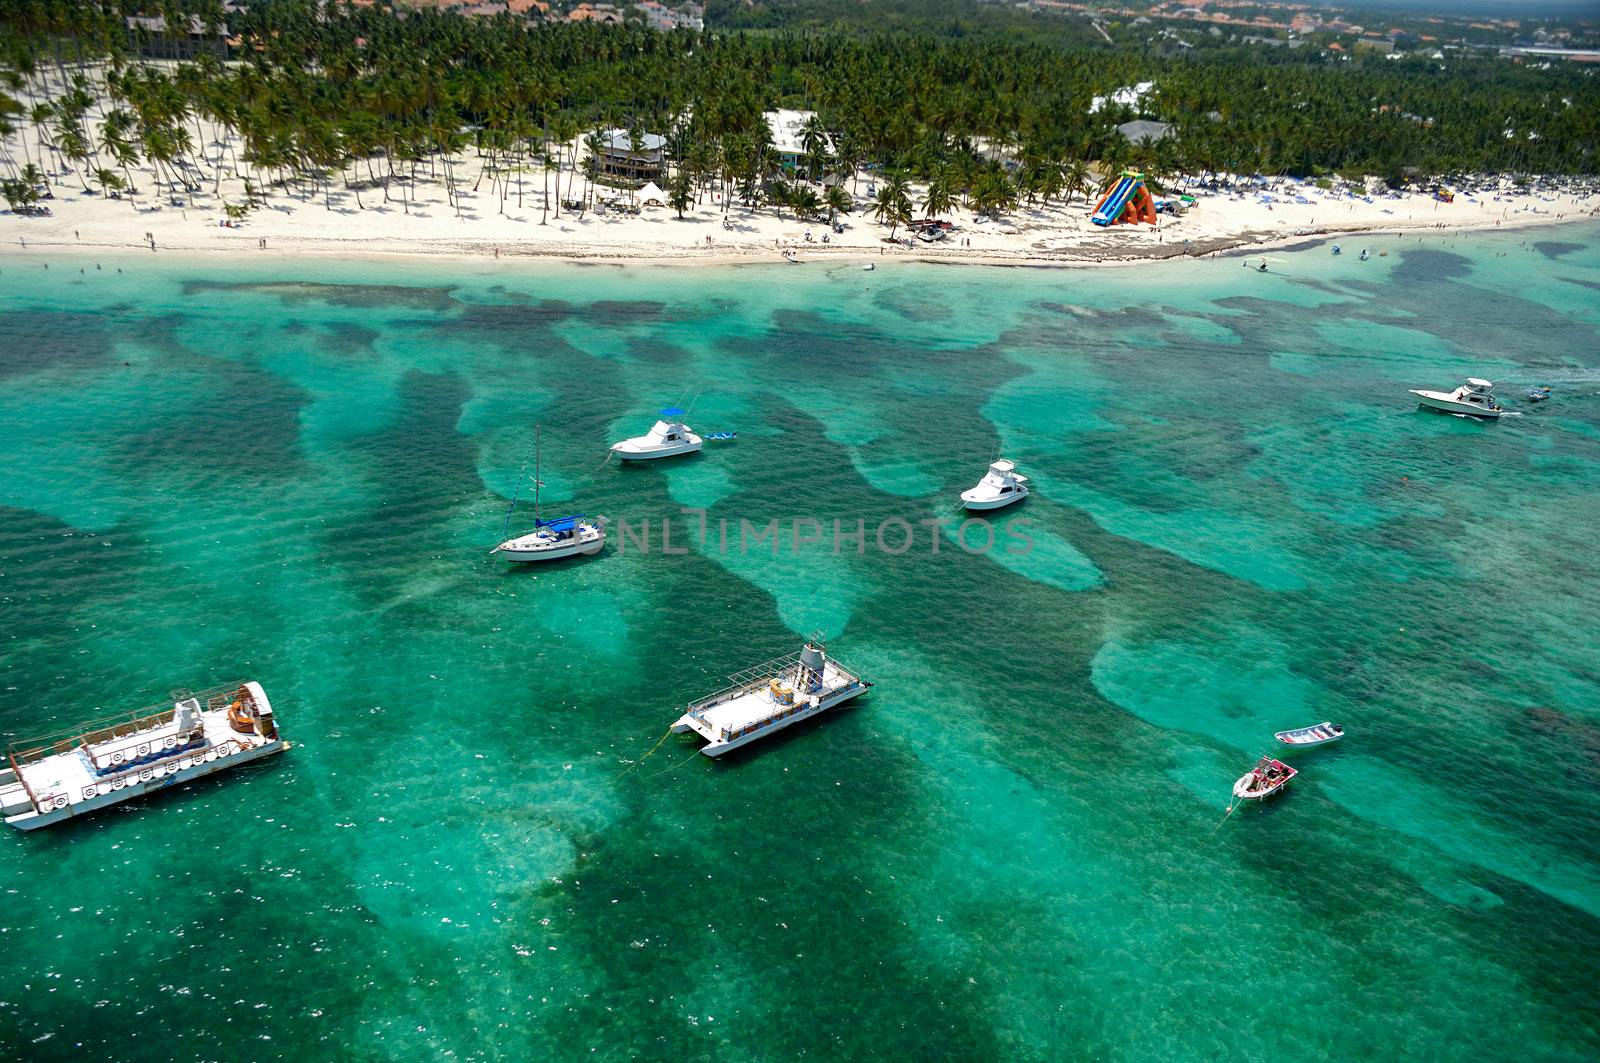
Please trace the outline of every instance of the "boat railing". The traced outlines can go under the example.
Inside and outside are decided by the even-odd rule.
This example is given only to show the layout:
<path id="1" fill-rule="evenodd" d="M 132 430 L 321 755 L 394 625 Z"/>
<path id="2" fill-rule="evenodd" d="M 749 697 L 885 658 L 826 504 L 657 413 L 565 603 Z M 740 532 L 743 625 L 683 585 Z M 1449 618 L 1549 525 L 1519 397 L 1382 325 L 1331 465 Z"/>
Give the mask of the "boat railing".
<path id="1" fill-rule="evenodd" d="M 88 745 L 101 743 L 151 730 L 171 722 L 175 712 L 174 703 L 192 698 L 197 699 L 205 710 L 213 710 L 227 705 L 244 685 L 243 680 L 195 692 L 177 690 L 167 703 L 101 718 L 31 738 L 15 740 L 8 744 L 7 753 L 17 764 L 25 765 Z"/>
<path id="2" fill-rule="evenodd" d="M 706 697 L 690 702 L 689 713 L 701 713 L 715 706 L 732 700 L 766 684 L 798 665 L 800 653 L 795 652 L 768 661 L 728 676 L 730 685 Z"/>
<path id="3" fill-rule="evenodd" d="M 818 696 L 817 700 L 810 702 L 799 702 L 783 707 L 776 712 L 738 728 L 720 728 L 721 741 L 731 741 L 760 731 L 774 723 L 793 716 L 811 714 L 819 709 L 822 697 Z M 840 673 L 849 676 L 850 681 L 832 692 L 842 693 L 863 685 L 858 677 L 851 676 L 841 669 Z"/>
<path id="4" fill-rule="evenodd" d="M 251 744 L 231 737 L 220 744 L 178 749 L 165 758 L 136 765 L 113 774 L 96 779 L 81 787 L 80 799 L 87 801 L 137 782 L 148 782 L 195 766 L 209 759 L 217 760 L 250 750 Z M 62 790 L 35 795 L 29 790 L 29 795 L 40 814 L 63 808 L 71 801 L 69 794 Z"/>

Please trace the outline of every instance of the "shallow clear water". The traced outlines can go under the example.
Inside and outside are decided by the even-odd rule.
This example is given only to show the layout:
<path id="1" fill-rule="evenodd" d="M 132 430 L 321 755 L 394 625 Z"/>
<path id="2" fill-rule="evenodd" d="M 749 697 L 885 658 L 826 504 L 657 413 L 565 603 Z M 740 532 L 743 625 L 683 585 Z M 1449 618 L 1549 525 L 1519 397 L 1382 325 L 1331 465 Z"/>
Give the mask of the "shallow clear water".
<path id="1" fill-rule="evenodd" d="M 1600 1042 L 1600 339 L 1600 228 L 1372 243 L 1368 263 L 1318 247 L 1276 253 L 1265 277 L 1230 259 L 1088 271 L 931 267 L 627 268 L 515 263 L 439 264 L 0 257 L 0 730 L 28 734 L 243 675 L 263 682 L 296 749 L 264 764 L 50 831 L 0 836 L 0 1042 L 30 1057 L 385 1058 L 1166 1058 L 1594 1058 Z M 854 707 L 718 764 L 676 736 L 645 758 L 682 703 L 816 630 L 877 687 Z M 527 464 L 541 423 L 546 504 L 652 525 L 653 549 L 519 572 L 488 556 Z M 969 552 L 927 526 L 1002 453 L 1032 477 L 1028 552 Z M 1332 718 L 1349 728 L 1344 744 L 1294 756 L 1304 774 L 1276 806 L 1225 815 L 1229 785 L 1282 729 Z M 621 468 L 604 451 L 671 402 L 693 403 L 692 425 L 741 435 L 680 463 Z M 1494 376 L 1521 417 L 1487 426 L 1416 411 L 1405 388 L 1452 385 L 1468 373 Z M 786 544 L 738 550 L 739 525 L 777 518 Z M 872 530 L 900 517 L 917 537 L 903 555 L 879 552 Z M 818 521 L 822 541 L 789 550 L 794 519 Z M 1533 381 L 1556 388 L 1543 407 L 1515 402 Z M 707 542 L 681 506 L 710 510 Z M 832 539 L 866 524 L 866 551 Z"/>

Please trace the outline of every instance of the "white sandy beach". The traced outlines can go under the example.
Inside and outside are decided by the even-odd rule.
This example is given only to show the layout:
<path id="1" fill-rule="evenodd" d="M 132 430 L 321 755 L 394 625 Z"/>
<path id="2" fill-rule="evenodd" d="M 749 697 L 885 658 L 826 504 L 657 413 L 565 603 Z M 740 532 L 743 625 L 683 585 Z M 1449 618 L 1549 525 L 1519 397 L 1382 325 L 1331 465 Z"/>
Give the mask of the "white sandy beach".
<path id="1" fill-rule="evenodd" d="M 521 256 L 619 260 L 778 261 L 783 248 L 792 246 L 799 260 L 884 256 L 978 263 L 1086 264 L 1269 246 L 1315 235 L 1426 230 L 1455 231 L 1551 223 L 1600 216 L 1600 193 L 1514 191 L 1507 182 L 1499 192 L 1462 194 L 1446 204 L 1421 191 L 1393 197 L 1344 197 L 1287 181 L 1277 183 L 1270 208 L 1256 195 L 1203 194 L 1185 215 L 1161 215 L 1160 225 L 1095 226 L 1087 218 L 1094 201 L 1021 206 L 999 220 L 978 220 L 966 209 L 943 216 L 957 227 L 946 240 L 930 245 L 911 239 L 903 226 L 888 243 L 889 229 L 870 218 L 869 174 L 845 185 L 859 193 L 843 234 L 832 234 L 823 221 L 804 222 L 766 206 L 753 211 L 736 204 L 725 214 L 717 192 L 708 193 L 681 221 L 668 206 L 645 206 L 638 214 L 554 212 L 558 198 L 583 197 L 584 179 L 563 169 L 559 197 L 552 174 L 549 211 L 545 210 L 545 174 L 533 170 L 501 187 L 480 174 L 484 161 L 469 147 L 453 164 L 460 209 L 448 202 L 443 165 L 420 164 L 404 195 L 397 180 L 388 191 L 366 179 L 363 164 L 329 177 L 326 197 L 309 181 L 266 188 L 266 200 L 235 227 L 224 227 L 224 204 L 245 204 L 245 183 L 234 162 L 239 148 L 210 127 L 200 167 L 189 172 L 194 191 L 167 188 L 147 165 L 131 171 L 139 195 L 116 200 L 85 191 L 79 175 L 61 170 L 29 124 L 5 145 L 19 165 L 32 158 L 52 175 L 51 217 L 0 216 L 0 247 L 92 252 L 134 248 L 175 251 L 262 254 Z M 602 186 L 605 195 L 628 195 Z"/>

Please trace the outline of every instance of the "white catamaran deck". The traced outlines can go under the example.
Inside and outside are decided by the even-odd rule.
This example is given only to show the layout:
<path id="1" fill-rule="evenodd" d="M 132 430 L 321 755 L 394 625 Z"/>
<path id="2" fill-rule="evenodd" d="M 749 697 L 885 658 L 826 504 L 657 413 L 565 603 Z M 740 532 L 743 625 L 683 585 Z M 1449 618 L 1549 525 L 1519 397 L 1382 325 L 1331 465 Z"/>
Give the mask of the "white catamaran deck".
<path id="1" fill-rule="evenodd" d="M 714 757 L 833 707 L 863 693 L 870 685 L 825 655 L 818 645 L 809 645 L 799 653 L 779 658 L 731 677 L 734 685 L 690 704 L 687 711 L 672 727 L 676 733 L 695 732 L 709 743 L 700 751 Z"/>

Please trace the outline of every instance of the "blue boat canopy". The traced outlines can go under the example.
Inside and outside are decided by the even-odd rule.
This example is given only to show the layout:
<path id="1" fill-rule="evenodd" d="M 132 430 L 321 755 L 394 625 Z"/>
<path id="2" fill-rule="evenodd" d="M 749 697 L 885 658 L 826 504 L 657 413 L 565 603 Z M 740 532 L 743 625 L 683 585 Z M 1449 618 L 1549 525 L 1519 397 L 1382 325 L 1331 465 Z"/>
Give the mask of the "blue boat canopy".
<path id="1" fill-rule="evenodd" d="M 573 531 L 578 521 L 582 519 L 584 515 L 574 515 L 547 521 L 543 520 L 536 521 L 537 527 L 547 529 L 558 533 L 569 532 Z"/>
<path id="2" fill-rule="evenodd" d="M 674 418 L 683 416 L 685 411 L 676 407 L 670 407 L 660 410 L 661 416 L 668 418 Z"/>

